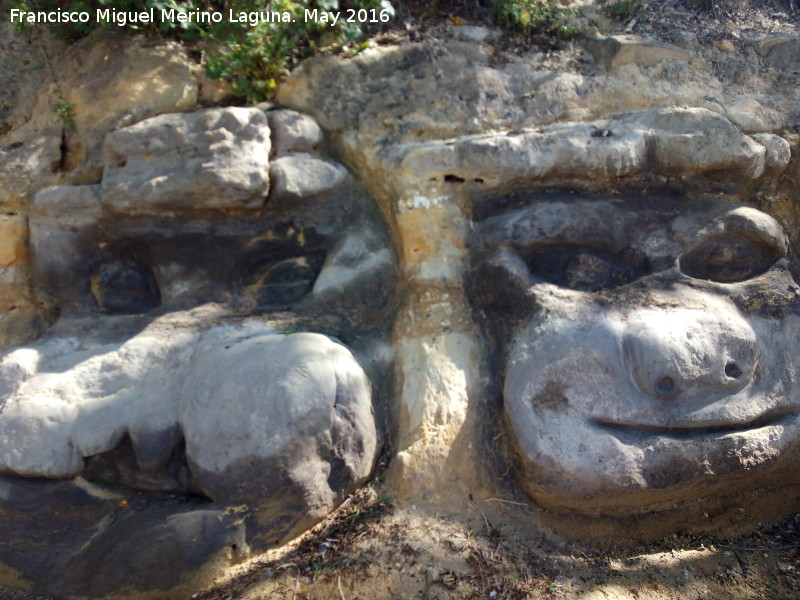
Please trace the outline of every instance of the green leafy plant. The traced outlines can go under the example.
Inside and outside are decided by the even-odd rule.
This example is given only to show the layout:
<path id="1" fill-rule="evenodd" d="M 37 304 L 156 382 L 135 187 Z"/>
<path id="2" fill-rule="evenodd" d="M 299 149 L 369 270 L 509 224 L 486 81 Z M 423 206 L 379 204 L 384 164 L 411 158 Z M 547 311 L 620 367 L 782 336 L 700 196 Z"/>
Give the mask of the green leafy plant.
<path id="1" fill-rule="evenodd" d="M 269 98 L 282 77 L 299 61 L 321 51 L 347 49 L 357 52 L 363 51 L 368 44 L 356 42 L 366 27 L 379 26 L 390 21 L 395 12 L 389 0 L 217 0 L 125 0 L 12 0 L 10 8 L 40 11 L 94 12 L 98 9 L 112 9 L 118 13 L 135 13 L 144 9 L 169 10 L 186 14 L 198 11 L 221 12 L 225 17 L 217 22 L 202 22 L 176 19 L 146 24 L 131 23 L 127 27 L 173 37 L 204 53 L 208 76 L 230 81 L 234 95 L 254 103 Z M 69 41 L 83 37 L 97 27 L 116 31 L 120 29 L 116 23 L 107 22 L 95 23 L 93 18 L 91 23 L 53 23 L 49 29 L 60 38 Z M 288 19 L 270 20 L 228 19 L 231 10 L 235 14 L 276 13 L 287 15 Z M 316 11 L 316 15 L 339 13 L 337 21 L 310 18 L 308 11 Z M 71 108 L 59 98 L 58 113 L 64 121 L 71 113 Z M 16 25 L 18 31 L 32 35 L 34 27 L 23 22 Z"/>
<path id="2" fill-rule="evenodd" d="M 606 9 L 609 16 L 614 19 L 620 21 L 625 21 L 629 20 L 638 12 L 642 9 L 643 5 L 642 0 L 618 0 L 611 3 Z"/>
<path id="3" fill-rule="evenodd" d="M 569 39 L 577 35 L 580 31 L 571 23 L 571 17 L 575 16 L 574 9 L 562 7 L 557 0 L 494 0 L 493 7 L 502 25 L 507 28 L 525 33 L 543 33 L 553 35 L 564 40 Z"/>
<path id="4" fill-rule="evenodd" d="M 386 23 L 394 16 L 394 9 L 387 0 L 350 0 L 347 5 L 336 0 L 273 0 L 268 10 L 291 15 L 291 21 L 261 22 L 254 26 L 240 27 L 227 27 L 225 31 L 213 30 L 206 37 L 207 73 L 213 78 L 220 78 L 230 81 L 235 94 L 252 102 L 257 102 L 269 96 L 283 75 L 301 60 L 320 51 L 343 48 L 361 37 L 363 24 L 358 13 L 372 23 Z M 334 24 L 318 20 L 306 20 L 306 11 L 321 11 L 340 12 L 341 18 Z M 355 44 L 358 51 L 362 50 L 367 46 Z"/>

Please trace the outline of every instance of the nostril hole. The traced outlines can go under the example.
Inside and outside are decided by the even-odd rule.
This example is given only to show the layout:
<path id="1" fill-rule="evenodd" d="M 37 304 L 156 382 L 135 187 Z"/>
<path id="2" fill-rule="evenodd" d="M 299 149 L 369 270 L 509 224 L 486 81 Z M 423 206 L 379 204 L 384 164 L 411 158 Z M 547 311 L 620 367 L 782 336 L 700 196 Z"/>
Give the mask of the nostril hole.
<path id="1" fill-rule="evenodd" d="M 666 376 L 658 379 L 655 384 L 655 388 L 657 393 L 661 395 L 668 395 L 673 393 L 675 389 L 675 382 L 670 376 Z"/>
<path id="2" fill-rule="evenodd" d="M 742 375 L 742 371 L 735 362 L 731 362 L 726 365 L 724 371 L 725 375 L 733 379 L 738 379 Z"/>

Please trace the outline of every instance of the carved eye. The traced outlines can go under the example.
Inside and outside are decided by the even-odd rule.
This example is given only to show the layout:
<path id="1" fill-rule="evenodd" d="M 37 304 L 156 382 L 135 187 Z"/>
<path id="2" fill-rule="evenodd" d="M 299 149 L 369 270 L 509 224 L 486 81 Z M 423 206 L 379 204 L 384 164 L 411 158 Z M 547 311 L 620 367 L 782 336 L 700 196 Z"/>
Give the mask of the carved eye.
<path id="1" fill-rule="evenodd" d="M 732 283 L 744 281 L 764 273 L 780 258 L 781 252 L 776 248 L 740 234 L 715 237 L 707 240 L 681 257 L 679 263 L 682 272 L 691 277 L 722 283 Z"/>
<path id="2" fill-rule="evenodd" d="M 160 305 L 160 292 L 154 274 L 148 266 L 131 257 L 122 257 L 104 262 L 95 269 L 91 277 L 91 289 L 96 301 L 104 312 L 129 314 L 145 312 Z"/>
<path id="3" fill-rule="evenodd" d="M 580 291 L 593 292 L 626 284 L 645 274 L 647 270 L 647 261 L 645 257 L 633 250 L 629 250 L 619 255 L 599 249 L 573 246 L 558 246 L 540 250 L 528 255 L 528 265 L 533 275 L 548 282 Z"/>
<path id="4" fill-rule="evenodd" d="M 281 259 L 272 259 L 265 257 L 260 260 L 250 261 L 240 272 L 236 284 L 240 292 L 255 299 L 260 308 L 272 310 L 285 309 L 301 301 L 311 290 L 321 268 L 324 255 L 315 253 L 307 255 Z"/>

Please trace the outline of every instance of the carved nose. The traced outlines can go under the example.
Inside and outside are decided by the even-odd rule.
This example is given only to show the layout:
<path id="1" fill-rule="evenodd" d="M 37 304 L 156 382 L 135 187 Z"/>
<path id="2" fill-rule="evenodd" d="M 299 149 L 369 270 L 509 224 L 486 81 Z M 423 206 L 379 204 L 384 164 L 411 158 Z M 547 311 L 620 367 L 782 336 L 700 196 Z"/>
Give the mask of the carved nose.
<path id="1" fill-rule="evenodd" d="M 625 325 L 622 341 L 624 359 L 631 377 L 640 390 L 650 396 L 663 400 L 691 399 L 718 392 L 733 394 L 747 386 L 752 379 L 758 357 L 755 334 L 748 324 L 732 309 L 715 312 L 688 309 L 667 311 L 642 311 L 631 316 Z"/>

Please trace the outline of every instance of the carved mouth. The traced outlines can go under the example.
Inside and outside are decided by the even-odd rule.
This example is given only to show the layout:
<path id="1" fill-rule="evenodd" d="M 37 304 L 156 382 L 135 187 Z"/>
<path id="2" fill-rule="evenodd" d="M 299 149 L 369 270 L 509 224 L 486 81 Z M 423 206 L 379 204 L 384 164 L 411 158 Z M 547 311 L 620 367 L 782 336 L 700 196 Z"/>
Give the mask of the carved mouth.
<path id="1" fill-rule="evenodd" d="M 668 426 L 632 423 L 623 423 L 600 418 L 591 418 L 591 422 L 615 435 L 622 434 L 638 434 L 642 436 L 663 436 L 677 438 L 701 438 L 729 433 L 749 431 L 776 424 L 780 421 L 800 413 L 797 407 L 780 407 L 767 412 L 752 420 L 738 423 L 714 423 L 701 421 L 679 426 Z"/>

